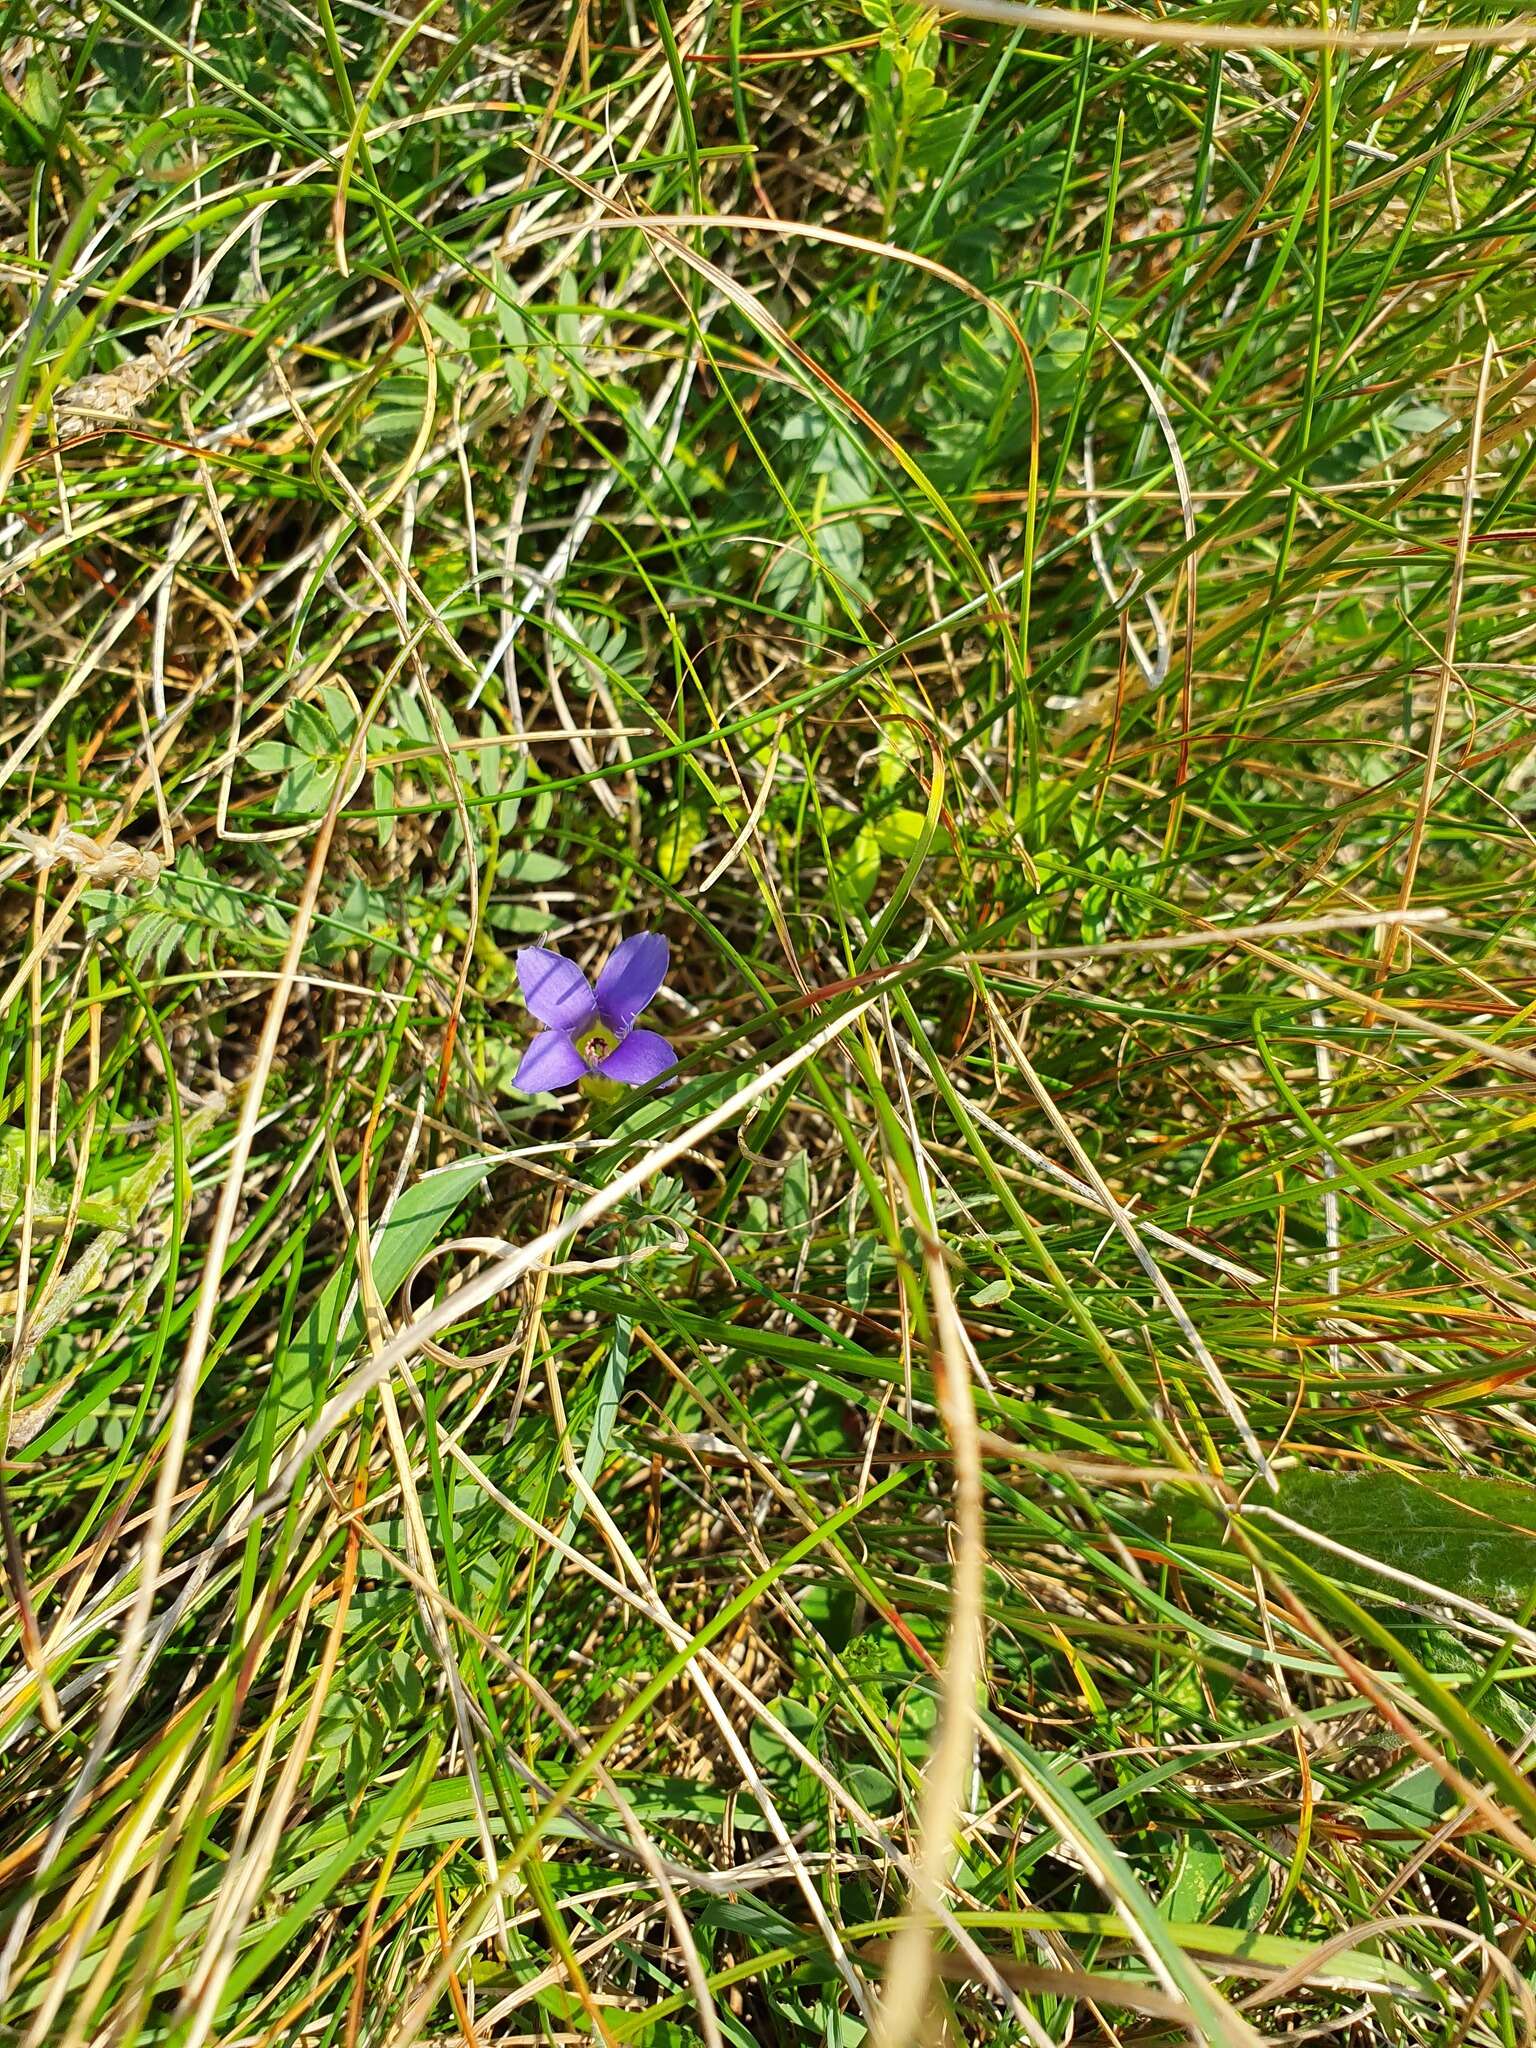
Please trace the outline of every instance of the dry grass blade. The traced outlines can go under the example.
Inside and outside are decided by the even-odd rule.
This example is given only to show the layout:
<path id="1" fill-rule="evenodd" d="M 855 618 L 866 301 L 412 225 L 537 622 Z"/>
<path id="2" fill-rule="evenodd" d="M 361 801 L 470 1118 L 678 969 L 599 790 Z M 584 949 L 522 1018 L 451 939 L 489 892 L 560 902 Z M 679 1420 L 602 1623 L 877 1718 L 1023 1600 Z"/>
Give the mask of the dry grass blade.
<path id="1" fill-rule="evenodd" d="M 933 1323 L 934 1382 L 953 1457 L 955 1531 L 947 1645 L 940 1686 L 935 1742 L 924 1774 L 920 1841 L 907 1920 L 890 1948 L 874 2037 L 880 2048 L 907 2048 L 925 2032 L 928 2022 L 928 1994 L 934 1965 L 933 1944 L 976 1739 L 976 1696 L 984 1674 L 985 1626 L 984 1597 L 985 1559 L 981 1453 L 967 1345 L 951 1289 L 943 1248 L 932 1235 L 928 1218 L 914 1207 L 914 1222 L 924 1234 L 924 1268 Z"/>
<path id="2" fill-rule="evenodd" d="M 0 399 L 0 1326 L 2 2038 L 20 2048 L 370 2048 L 587 2038 L 611 2048 L 1005 2048 L 1086 2040 L 1520 2042 L 1536 2017 L 1536 1802 L 1523 1777 L 1536 1721 L 1530 1191 L 1536 1187 L 1536 749 L 1529 169 L 1535 16 L 1399 4 L 1356 15 L 965 0 L 832 22 L 756 7 L 187 0 L 178 10 L 23 8 L 0 62 L 0 272 L 13 312 Z M 553 1024 L 523 997 L 541 972 L 567 991 Z"/>
<path id="3" fill-rule="evenodd" d="M 1237 51 L 1332 50 L 1365 54 L 1527 46 L 1536 40 L 1536 20 L 1518 16 L 1505 23 L 1474 23 L 1451 27 L 1420 26 L 1397 30 L 1310 28 L 1285 24 L 1208 22 L 1185 18 L 1153 20 L 1134 15 L 1027 4 L 1027 0 L 936 0 L 944 14 L 1046 33 L 1130 43 L 1146 47 L 1194 47 Z"/>
<path id="4" fill-rule="evenodd" d="M 1451 692 L 1456 676 L 1456 645 L 1476 508 L 1484 420 L 1495 354 L 1494 336 L 1485 339 L 1469 433 L 1460 519 L 1450 585 L 1443 652 L 1438 675 L 1418 801 L 1405 857 L 1398 906 L 1404 912 L 1410 906 L 1433 802 Z M 1402 926 L 1396 920 L 1384 929 L 1379 973 L 1383 979 L 1391 972 Z"/>

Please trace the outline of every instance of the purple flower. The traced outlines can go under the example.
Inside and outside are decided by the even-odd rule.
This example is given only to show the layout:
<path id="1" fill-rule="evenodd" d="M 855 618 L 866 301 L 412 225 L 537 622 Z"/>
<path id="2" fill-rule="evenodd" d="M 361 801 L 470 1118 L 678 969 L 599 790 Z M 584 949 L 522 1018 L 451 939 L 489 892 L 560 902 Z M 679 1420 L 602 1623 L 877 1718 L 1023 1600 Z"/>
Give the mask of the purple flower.
<path id="1" fill-rule="evenodd" d="M 530 1093 L 562 1090 L 592 1074 L 611 1082 L 638 1085 L 654 1081 L 676 1064 L 676 1053 L 660 1033 L 636 1027 L 636 1021 L 663 985 L 669 961 L 668 941 L 660 934 L 640 932 L 622 941 L 602 969 L 594 990 L 575 963 L 545 947 L 524 947 L 517 953 L 517 973 L 528 1008 L 545 1027 L 527 1047 L 513 1085 Z"/>

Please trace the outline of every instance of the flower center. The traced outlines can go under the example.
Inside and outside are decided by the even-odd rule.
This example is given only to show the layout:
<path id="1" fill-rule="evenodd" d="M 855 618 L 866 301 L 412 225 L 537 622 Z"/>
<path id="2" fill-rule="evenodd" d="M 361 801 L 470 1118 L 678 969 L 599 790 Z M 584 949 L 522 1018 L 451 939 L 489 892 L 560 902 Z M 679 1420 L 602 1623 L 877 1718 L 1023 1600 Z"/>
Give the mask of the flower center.
<path id="1" fill-rule="evenodd" d="M 615 1050 L 619 1042 L 618 1037 L 598 1022 L 575 1038 L 576 1049 L 589 1068 L 595 1069 L 610 1054 Z"/>

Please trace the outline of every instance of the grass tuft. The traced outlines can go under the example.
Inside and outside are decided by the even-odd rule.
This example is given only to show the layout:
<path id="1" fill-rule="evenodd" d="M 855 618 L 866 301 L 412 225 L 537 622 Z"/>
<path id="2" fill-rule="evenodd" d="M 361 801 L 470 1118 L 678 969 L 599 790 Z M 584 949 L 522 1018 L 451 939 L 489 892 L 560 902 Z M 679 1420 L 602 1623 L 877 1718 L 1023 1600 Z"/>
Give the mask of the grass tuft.
<path id="1" fill-rule="evenodd" d="M 1532 24 L 1497 8 L 1088 13 L 994 1 L 670 7 L 339 0 L 12 0 L 0 65 L 0 958 L 0 1754 L 0 2037 L 15 2048 L 372 2048 L 592 2041 L 614 2048 L 1309 2041 L 1507 2047 L 1536 2038 L 1532 1330 L 1536 1147 Z M 679 1052 L 668 1085 L 526 1094 L 518 949 L 552 946 L 591 974 L 634 931 L 667 937 L 671 974 L 646 1018 Z"/>

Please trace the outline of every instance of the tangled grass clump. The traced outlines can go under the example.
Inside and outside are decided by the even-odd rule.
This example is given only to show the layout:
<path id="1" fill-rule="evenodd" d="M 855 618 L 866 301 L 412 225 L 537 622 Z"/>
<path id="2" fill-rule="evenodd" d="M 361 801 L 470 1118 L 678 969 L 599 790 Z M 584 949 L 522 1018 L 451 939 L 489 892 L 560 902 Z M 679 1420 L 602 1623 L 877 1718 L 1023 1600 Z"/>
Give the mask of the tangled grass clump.
<path id="1" fill-rule="evenodd" d="M 1536 1054 L 1532 1033 L 1532 66 L 1526 21 L 1487 10 L 1303 22 L 859 1 L 852 9 L 175 0 L 156 10 L 22 0 L 0 69 L 3 221 L 0 1166 L 5 1666 L 0 1671 L 0 2034 L 19 2048 L 366 2048 L 584 2040 L 649 2048 L 1331 2039 L 1514 2046 L 1534 2033 L 1530 1366 Z"/>

